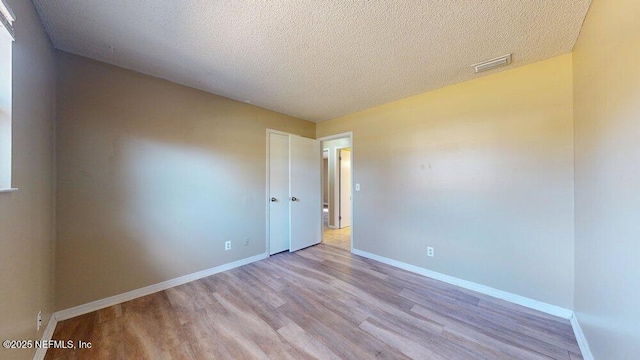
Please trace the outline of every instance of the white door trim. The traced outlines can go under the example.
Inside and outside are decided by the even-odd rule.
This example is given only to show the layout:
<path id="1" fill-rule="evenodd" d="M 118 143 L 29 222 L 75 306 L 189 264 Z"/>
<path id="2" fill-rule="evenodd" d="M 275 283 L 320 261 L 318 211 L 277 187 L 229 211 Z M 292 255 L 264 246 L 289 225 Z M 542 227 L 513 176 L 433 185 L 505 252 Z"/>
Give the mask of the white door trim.
<path id="1" fill-rule="evenodd" d="M 351 222 L 351 233 L 350 250 L 353 254 L 354 244 L 354 239 L 355 227 L 356 223 L 354 213 L 355 215 L 354 206 L 356 195 L 354 185 L 354 180 L 355 176 L 354 167 L 355 148 L 354 144 L 353 131 L 348 131 L 350 132 L 345 132 L 327 136 L 318 138 L 321 142 L 343 138 L 350 138 L 351 158 L 351 209 L 352 213 Z M 322 219 L 320 219 L 321 223 L 322 225 Z M 335 199 L 335 193 L 334 196 Z"/>

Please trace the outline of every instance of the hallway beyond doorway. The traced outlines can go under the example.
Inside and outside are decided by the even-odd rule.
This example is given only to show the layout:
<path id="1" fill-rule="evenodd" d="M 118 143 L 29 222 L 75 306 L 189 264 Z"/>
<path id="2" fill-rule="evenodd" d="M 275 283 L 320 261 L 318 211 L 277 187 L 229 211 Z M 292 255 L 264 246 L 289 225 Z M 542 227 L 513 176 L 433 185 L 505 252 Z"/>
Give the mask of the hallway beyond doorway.
<path id="1" fill-rule="evenodd" d="M 328 208 L 324 206 L 323 211 L 323 232 L 322 241 L 324 244 L 332 246 L 351 251 L 351 227 L 347 227 L 340 229 L 333 229 L 328 227 Z"/>

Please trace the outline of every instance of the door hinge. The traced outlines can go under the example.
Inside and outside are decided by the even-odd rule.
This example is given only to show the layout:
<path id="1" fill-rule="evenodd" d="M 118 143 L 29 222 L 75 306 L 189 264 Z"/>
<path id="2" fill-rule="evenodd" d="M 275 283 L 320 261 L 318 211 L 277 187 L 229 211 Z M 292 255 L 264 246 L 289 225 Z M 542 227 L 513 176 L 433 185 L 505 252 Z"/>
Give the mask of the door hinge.
<path id="1" fill-rule="evenodd" d="M 342 220 L 342 216 L 339 216 L 339 220 Z"/>

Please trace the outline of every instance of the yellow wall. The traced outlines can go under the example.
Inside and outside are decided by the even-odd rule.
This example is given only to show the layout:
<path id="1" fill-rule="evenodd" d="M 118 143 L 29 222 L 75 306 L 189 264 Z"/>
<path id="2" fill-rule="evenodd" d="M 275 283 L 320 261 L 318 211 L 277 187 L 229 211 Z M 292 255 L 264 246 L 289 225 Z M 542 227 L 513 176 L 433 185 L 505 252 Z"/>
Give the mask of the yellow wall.
<path id="1" fill-rule="evenodd" d="M 570 54 L 541 62 L 426 93 L 318 124 L 316 134 L 320 137 L 350 131 L 354 133 L 353 146 L 354 182 L 361 184 L 361 192 L 354 192 L 354 248 L 567 308 L 573 306 L 573 228 L 572 59 Z M 426 256 L 427 246 L 434 246 L 436 255 L 433 259 Z"/>
<path id="2" fill-rule="evenodd" d="M 19 188 L 18 192 L 0 194 L 0 339 L 41 339 L 44 328 L 36 333 L 36 318 L 38 311 L 42 311 L 45 327 L 54 308 L 53 279 L 54 225 L 54 136 L 55 74 L 53 49 L 31 1 L 8 0 L 9 4 L 16 15 L 15 29 L 16 40 L 13 46 L 13 87 L 12 126 L 13 137 L 12 166 L 13 186 Z M 35 349 L 17 350 L 0 348 L 0 359 L 32 359 Z"/>
<path id="3" fill-rule="evenodd" d="M 575 310 L 596 359 L 637 359 L 640 355 L 640 284 L 640 31 L 640 2 L 636 0 L 594 0 L 574 51 L 575 115 L 576 271 Z"/>
<path id="4" fill-rule="evenodd" d="M 314 137 L 315 124 L 145 75 L 65 53 L 57 53 L 57 170 L 58 178 L 56 280 L 57 309 L 63 309 L 149 285 L 265 252 L 266 128 Z M 224 251 L 224 243 L 232 240 L 232 250 Z M 249 238 L 249 246 L 243 246 L 244 238 Z"/>

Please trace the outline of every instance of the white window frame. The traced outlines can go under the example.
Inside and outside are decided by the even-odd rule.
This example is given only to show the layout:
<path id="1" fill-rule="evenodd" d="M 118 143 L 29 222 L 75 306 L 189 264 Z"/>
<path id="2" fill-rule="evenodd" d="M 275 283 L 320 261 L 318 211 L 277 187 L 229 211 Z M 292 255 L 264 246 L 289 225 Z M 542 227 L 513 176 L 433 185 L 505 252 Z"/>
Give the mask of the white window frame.
<path id="1" fill-rule="evenodd" d="M 6 0 L 0 0 L 0 26 L 4 27 L 6 31 L 8 31 L 12 39 L 15 40 L 15 35 L 13 27 L 13 23 L 16 18 L 14 13 L 11 9 Z"/>
<path id="2" fill-rule="evenodd" d="M 6 83 L 1 84 L 3 91 L 8 90 L 8 95 L 2 100 L 7 102 L 3 105 L 1 104 L 5 109 L 6 115 L 9 118 L 8 123 L 0 124 L 0 131 L 5 134 L 1 134 L 3 142 L 7 141 L 9 145 L 4 148 L 0 148 L 0 152 L 2 168 L 0 168 L 0 193 L 15 192 L 17 188 L 12 187 L 12 132 L 12 113 L 11 109 L 12 105 L 11 83 L 12 79 L 12 44 L 9 44 L 10 51 L 8 63 L 2 65 L 8 67 L 7 74 L 5 73 L 3 81 L 9 81 L 8 89 L 5 88 Z M 15 15 L 5 0 L 0 0 L 0 41 L 15 41 L 15 35 L 13 25 L 15 19 Z"/>

